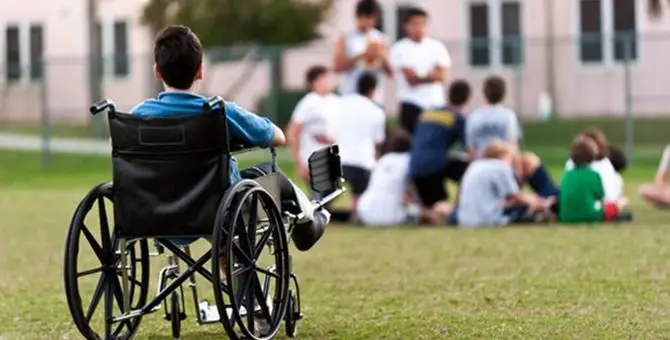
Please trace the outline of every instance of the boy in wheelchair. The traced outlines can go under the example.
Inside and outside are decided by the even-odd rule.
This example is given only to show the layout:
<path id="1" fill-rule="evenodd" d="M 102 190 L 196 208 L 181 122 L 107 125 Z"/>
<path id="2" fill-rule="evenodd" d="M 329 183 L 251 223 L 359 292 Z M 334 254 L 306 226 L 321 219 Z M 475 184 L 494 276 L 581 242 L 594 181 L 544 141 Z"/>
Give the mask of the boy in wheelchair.
<path id="1" fill-rule="evenodd" d="M 203 76 L 203 48 L 197 36 L 187 26 L 169 26 L 158 35 L 154 43 L 154 76 L 163 83 L 165 91 L 159 94 L 157 98 L 147 99 L 133 108 L 130 113 L 134 115 L 160 117 L 190 115 L 200 112 L 207 99 L 197 93 Z M 324 209 L 314 209 L 304 193 L 292 183 L 290 179 L 280 172 L 279 177 L 280 194 L 282 201 L 282 210 L 296 216 L 304 216 L 294 224 L 296 225 L 291 236 L 297 249 L 303 251 L 309 250 L 322 236 L 330 219 L 330 213 Z M 225 109 L 231 138 L 246 145 L 263 147 L 283 145 L 286 141 L 283 131 L 268 119 L 254 114 L 231 102 L 225 102 Z M 240 171 L 234 158 L 231 158 L 230 170 L 231 184 L 243 179 L 251 179 L 272 173 L 271 163 L 262 163 L 251 168 Z M 190 243 L 194 239 L 174 239 L 175 244 L 182 245 Z"/>

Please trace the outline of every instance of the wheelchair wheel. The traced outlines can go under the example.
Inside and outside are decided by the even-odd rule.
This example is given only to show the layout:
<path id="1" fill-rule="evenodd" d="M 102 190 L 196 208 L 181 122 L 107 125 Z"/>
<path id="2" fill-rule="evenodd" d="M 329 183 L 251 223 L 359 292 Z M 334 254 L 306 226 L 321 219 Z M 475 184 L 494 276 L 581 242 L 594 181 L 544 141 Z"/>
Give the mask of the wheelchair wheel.
<path id="1" fill-rule="evenodd" d="M 286 337 L 293 338 L 297 336 L 297 323 L 298 319 L 296 316 L 298 315 L 296 298 L 293 292 L 290 292 L 289 297 L 285 319 L 285 327 Z"/>
<path id="2" fill-rule="evenodd" d="M 170 314 L 172 333 L 173 339 L 176 340 L 180 339 L 181 325 L 181 314 L 179 302 L 179 295 L 176 291 L 171 294 L 171 310 Z"/>
<path id="3" fill-rule="evenodd" d="M 132 339 L 141 321 L 141 315 L 116 322 L 112 318 L 121 313 L 123 304 L 122 281 L 123 270 L 127 272 L 128 286 L 128 300 L 131 310 L 139 308 L 146 303 L 149 285 L 149 252 L 146 240 L 128 241 L 125 251 L 127 261 L 125 269 L 121 264 L 120 240 L 110 226 L 115 224 L 109 219 L 107 204 L 113 203 L 110 183 L 96 186 L 87 194 L 77 207 L 70 225 L 66 242 L 64 274 L 66 296 L 71 314 L 78 329 L 85 339 Z M 96 312 L 101 303 L 104 308 L 101 312 Z"/>
<path id="4" fill-rule="evenodd" d="M 241 181 L 232 187 L 222 202 L 214 232 L 212 254 L 212 271 L 214 279 L 214 294 L 221 318 L 228 334 L 232 339 L 244 338 L 258 340 L 272 338 L 277 332 L 284 317 L 288 300 L 290 272 L 287 235 L 282 220 L 280 210 L 270 194 L 254 181 Z M 221 277 L 221 271 L 225 272 L 225 278 Z"/>

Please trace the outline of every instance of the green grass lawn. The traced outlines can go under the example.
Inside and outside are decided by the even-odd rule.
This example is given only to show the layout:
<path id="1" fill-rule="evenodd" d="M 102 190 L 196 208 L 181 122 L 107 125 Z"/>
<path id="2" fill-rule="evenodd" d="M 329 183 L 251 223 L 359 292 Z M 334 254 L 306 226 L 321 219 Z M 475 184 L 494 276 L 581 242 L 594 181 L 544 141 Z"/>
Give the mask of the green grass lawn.
<path id="1" fill-rule="evenodd" d="M 299 339 L 670 339 L 670 235 L 669 228 L 670 213 L 648 208 L 637 199 L 636 192 L 641 182 L 653 177 L 660 148 L 635 164 L 625 177 L 636 220 L 634 224 L 615 226 L 548 227 L 544 226 L 473 230 L 460 230 L 445 228 L 401 228 L 381 230 L 332 226 L 319 244 L 307 254 L 294 251 L 294 270 L 300 275 L 305 318 L 299 325 Z M 80 339 L 70 318 L 64 294 L 62 273 L 65 234 L 72 212 L 79 200 L 93 184 L 109 179 L 109 160 L 95 157 L 54 155 L 52 170 L 41 171 L 38 154 L 0 151 L 0 227 L 4 231 L 0 241 L 0 339 Z M 189 299 L 183 339 L 225 339 L 223 328 L 217 325 L 196 327 Z M 143 319 L 137 339 L 170 339 L 170 326 L 158 313 Z M 561 148 L 537 148 L 558 176 L 564 153 Z M 258 161 L 261 156 L 242 158 L 242 165 Z M 152 259 L 153 272 L 163 264 L 162 258 Z M 212 290 L 201 280 L 201 292 Z M 290 168 L 290 162 L 284 162 L 281 167 Z"/>

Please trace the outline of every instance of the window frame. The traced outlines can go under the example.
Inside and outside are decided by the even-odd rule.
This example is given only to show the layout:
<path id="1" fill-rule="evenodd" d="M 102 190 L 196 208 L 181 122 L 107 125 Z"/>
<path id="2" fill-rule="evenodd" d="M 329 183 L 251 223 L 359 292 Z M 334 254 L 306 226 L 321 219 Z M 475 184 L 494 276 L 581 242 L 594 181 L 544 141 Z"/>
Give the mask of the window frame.
<path id="1" fill-rule="evenodd" d="M 22 27 L 21 23 L 11 22 L 3 27 L 2 38 L 2 45 L 4 52 L 2 56 L 3 62 L 3 84 L 14 85 L 22 82 L 25 75 L 23 71 L 24 65 L 23 57 L 25 59 L 23 48 L 25 44 L 22 37 Z M 8 37 L 10 29 L 16 29 L 18 48 L 18 76 L 10 78 L 10 60 L 9 56 L 10 50 L 8 47 L 9 41 Z"/>
<path id="2" fill-rule="evenodd" d="M 524 67 L 526 63 L 526 53 L 524 33 L 526 25 L 525 14 L 526 2 L 522 0 L 472 0 L 464 2 L 464 20 L 467 44 L 464 49 L 465 57 L 466 62 L 469 68 L 477 70 L 485 70 L 493 68 L 512 69 L 520 69 Z M 471 35 L 471 20 L 470 13 L 472 5 L 481 4 L 488 6 L 489 54 L 489 63 L 486 65 L 474 65 L 471 60 L 470 56 L 473 39 Z M 521 60 L 515 64 L 507 64 L 503 63 L 503 13 L 502 8 L 505 3 L 516 3 L 519 7 L 519 35 Z"/>
<path id="3" fill-rule="evenodd" d="M 615 35 L 614 28 L 614 0 L 601 0 L 601 23 L 602 21 L 601 34 L 603 36 L 602 53 L 603 57 L 601 61 L 583 61 L 581 57 L 581 41 L 582 37 L 581 24 L 581 2 L 586 0 L 575 0 L 573 4 L 574 50 L 574 54 L 577 64 L 586 69 L 594 69 L 616 67 L 621 67 L 626 65 L 625 60 L 617 60 L 615 57 L 615 48 L 614 39 Z M 638 66 L 642 57 L 642 52 L 640 36 L 641 23 L 644 21 L 645 10 L 643 2 L 635 0 L 635 30 L 634 34 L 635 50 L 635 58 L 628 63 L 628 67 L 634 67 Z"/>

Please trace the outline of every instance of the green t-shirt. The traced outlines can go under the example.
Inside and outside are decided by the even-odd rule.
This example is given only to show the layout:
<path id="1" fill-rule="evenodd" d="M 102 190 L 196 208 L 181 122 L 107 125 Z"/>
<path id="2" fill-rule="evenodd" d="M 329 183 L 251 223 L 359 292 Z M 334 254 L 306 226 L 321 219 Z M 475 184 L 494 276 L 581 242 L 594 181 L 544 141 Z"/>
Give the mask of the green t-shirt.
<path id="1" fill-rule="evenodd" d="M 560 186 L 559 221 L 565 223 L 582 223 L 603 221 L 604 217 L 603 212 L 602 201 L 604 197 L 604 191 L 601 179 L 599 174 L 587 166 L 580 166 L 568 171 L 563 175 Z"/>

